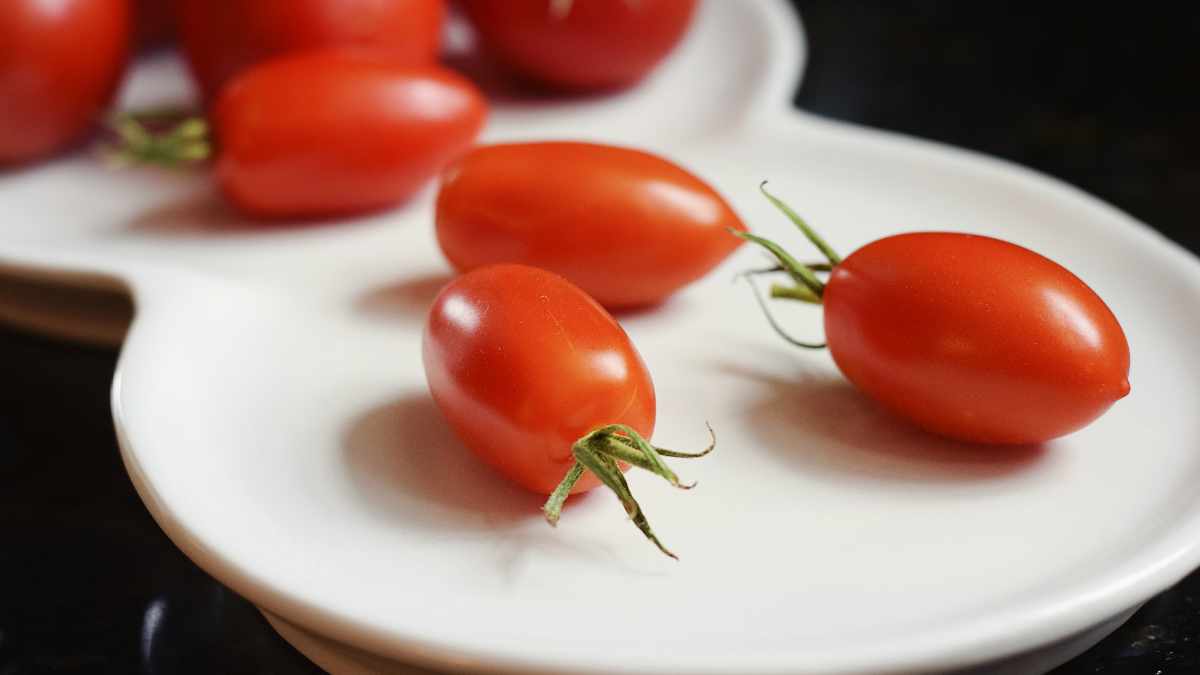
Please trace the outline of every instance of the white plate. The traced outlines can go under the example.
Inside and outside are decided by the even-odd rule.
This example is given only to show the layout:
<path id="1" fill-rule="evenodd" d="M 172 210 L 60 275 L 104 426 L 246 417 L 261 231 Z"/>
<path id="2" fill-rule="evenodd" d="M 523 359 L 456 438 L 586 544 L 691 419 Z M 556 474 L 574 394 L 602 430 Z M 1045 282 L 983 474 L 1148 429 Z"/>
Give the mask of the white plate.
<path id="1" fill-rule="evenodd" d="M 1123 321 L 1133 353 L 1133 393 L 1093 426 L 1035 452 L 982 450 L 936 440 L 895 423 L 843 382 L 825 354 L 791 351 L 771 334 L 733 272 L 762 261 L 749 247 L 661 309 L 622 318 L 655 377 L 659 399 L 658 443 L 690 447 L 704 443 L 703 420 L 712 421 L 722 444 L 711 457 L 679 467 L 701 487 L 681 494 L 641 474 L 629 478 L 658 531 L 683 561 L 667 561 L 641 538 L 610 495 L 597 492 L 570 505 L 555 531 L 538 514 L 540 500 L 498 480 L 453 439 L 427 397 L 417 348 L 423 312 L 447 272 L 431 235 L 429 193 L 400 210 L 339 227 L 248 233 L 213 227 L 228 221 L 192 178 L 171 178 L 152 193 L 133 187 L 148 176 L 97 179 L 94 167 L 69 162 L 0 180 L 0 220 L 46 214 L 48 226 L 0 249 L 11 261 L 105 271 L 132 286 L 139 308 L 112 391 L 115 418 L 128 470 L 149 508 L 178 546 L 216 578 L 291 625 L 374 655 L 459 672 L 584 673 L 851 673 L 924 672 L 975 665 L 1062 640 L 1119 615 L 1172 584 L 1200 562 L 1200 507 L 1196 500 L 1200 358 L 1192 338 L 1200 329 L 1200 264 L 1145 227 L 1080 192 L 1018 168 L 946 147 L 786 113 L 778 68 L 716 132 L 661 133 L 636 125 L 594 133 L 658 149 L 712 180 L 757 231 L 801 245 L 799 238 L 755 191 L 765 177 L 845 252 L 884 234 L 915 228 L 952 228 L 1009 238 L 1057 258 L 1092 284 Z M 780 39 L 782 4 L 711 2 L 684 55 L 759 53 L 765 63 L 798 62 L 795 43 Z M 45 203 L 65 188 L 92 190 L 86 224 L 69 205 Z M 786 315 L 797 333 L 819 334 L 818 312 L 801 308 Z M 650 87 L 670 87 L 688 74 L 670 65 Z M 499 112 L 493 138 L 539 130 L 506 128 Z M 172 190 L 179 204 L 149 204 Z"/>

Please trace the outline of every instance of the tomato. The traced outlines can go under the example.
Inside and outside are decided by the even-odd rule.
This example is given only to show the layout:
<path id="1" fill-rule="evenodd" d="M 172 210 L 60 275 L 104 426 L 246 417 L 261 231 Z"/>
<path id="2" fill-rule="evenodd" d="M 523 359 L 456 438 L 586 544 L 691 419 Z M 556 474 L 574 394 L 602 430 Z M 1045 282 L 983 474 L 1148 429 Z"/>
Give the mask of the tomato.
<path id="1" fill-rule="evenodd" d="M 951 232 L 916 232 L 887 237 L 863 246 L 843 261 L 831 253 L 832 270 L 826 284 L 813 286 L 824 306 L 826 342 L 837 366 L 854 385 L 899 415 L 932 432 L 967 442 L 998 444 L 1034 444 L 1056 438 L 1086 426 L 1128 393 L 1130 356 L 1126 338 L 1114 314 L 1093 290 L 1064 267 L 1026 248 L 994 238 Z M 795 269 L 795 261 L 780 258 L 786 268 Z M 781 289 L 774 292 L 777 297 L 798 289 Z"/>
<path id="2" fill-rule="evenodd" d="M 566 494 L 590 490 L 602 481 L 617 493 L 637 526 L 660 547 L 621 475 L 624 460 L 642 466 L 678 485 L 676 477 L 656 455 L 690 456 L 647 446 L 646 455 L 631 454 L 632 439 L 645 443 L 655 425 L 655 388 L 644 363 L 622 328 L 589 296 L 563 278 L 548 271 L 520 265 L 487 266 L 456 278 L 440 292 L 431 310 L 423 335 L 423 361 L 431 395 L 451 427 L 469 449 L 502 475 L 533 492 L 550 495 L 545 515 L 554 524 Z M 610 425 L 625 425 L 623 430 L 613 430 Z"/>
<path id="3" fill-rule="evenodd" d="M 471 82 L 438 66 L 404 66 L 377 55 L 342 50 L 323 50 L 286 55 L 259 65 L 239 76 L 223 91 L 212 112 L 219 149 L 216 167 L 217 180 L 226 196 L 245 213 L 265 218 L 321 216 L 365 211 L 389 205 L 409 196 L 447 163 L 468 148 L 484 123 L 487 103 Z"/>
<path id="4" fill-rule="evenodd" d="M 464 0 L 466 12 L 488 50 L 515 72 L 528 78 L 555 87 L 570 90 L 592 90 L 628 86 L 642 79 L 670 53 L 686 32 L 697 4 L 692 0 Z"/>
<path id="5" fill-rule="evenodd" d="M 80 139 L 102 115 L 113 95 L 124 71 L 130 39 L 131 8 L 128 0 L 4 0 L 0 5 L 0 163 L 15 163 L 49 155 Z"/>
<path id="6" fill-rule="evenodd" d="M 245 68 L 268 58 L 290 52 L 322 47 L 351 46 L 387 51 L 396 60 L 413 65 L 433 63 L 438 55 L 445 9 L 443 0 L 176 0 L 180 38 L 192 73 L 207 100 L 213 99 L 223 84 Z"/>
<path id="7" fill-rule="evenodd" d="M 176 0 L 136 0 L 135 42 L 140 46 L 147 47 L 156 46 L 166 42 L 173 37 L 175 30 L 174 4 Z"/>
<path id="8" fill-rule="evenodd" d="M 705 275 L 742 243 L 729 230 L 746 230 L 726 201 L 704 182 L 673 163 L 642 151 L 587 143 L 551 142 L 477 147 L 444 172 L 436 206 L 436 234 L 445 256 L 459 271 L 499 262 L 515 262 L 546 268 L 567 277 L 608 308 L 621 308 L 658 303 L 683 286 Z"/>

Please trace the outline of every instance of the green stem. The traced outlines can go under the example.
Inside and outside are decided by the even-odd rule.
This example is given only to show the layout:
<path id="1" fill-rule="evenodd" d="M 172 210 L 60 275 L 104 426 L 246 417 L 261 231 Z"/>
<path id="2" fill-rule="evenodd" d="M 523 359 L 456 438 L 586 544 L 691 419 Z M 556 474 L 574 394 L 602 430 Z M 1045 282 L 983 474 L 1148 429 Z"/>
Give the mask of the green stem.
<path id="1" fill-rule="evenodd" d="M 782 328 L 773 315 L 766 303 L 761 296 L 755 283 L 752 277 L 747 276 L 746 279 L 752 289 L 752 294 L 772 329 L 782 338 L 786 341 L 795 346 L 807 349 L 821 349 L 825 347 L 825 343 L 812 343 L 801 341 L 793 337 Z"/>
<path id="2" fill-rule="evenodd" d="M 791 299 L 818 305 L 822 304 L 822 299 L 814 295 L 805 286 L 787 286 L 780 284 L 772 284 L 770 291 L 770 297 L 778 299 Z"/>
<path id="3" fill-rule="evenodd" d="M 792 209 L 785 203 L 766 190 L 767 181 L 763 181 L 760 185 L 760 190 L 765 197 L 791 220 L 802 232 L 822 253 L 828 260 L 831 266 L 835 266 L 841 262 L 841 258 L 823 238 L 819 235 Z"/>
<path id="4" fill-rule="evenodd" d="M 663 461 L 663 455 L 689 458 L 703 456 L 715 448 L 715 436 L 708 427 L 714 442 L 702 453 L 679 453 L 654 447 L 628 425 L 614 424 L 594 430 L 577 441 L 571 448 L 576 462 L 549 497 L 543 507 L 544 516 L 551 525 L 556 525 L 560 517 L 562 508 L 571 490 L 586 470 L 596 475 L 619 499 L 635 526 L 666 555 L 677 559 L 676 555 L 666 548 L 657 537 L 633 495 L 617 462 L 622 461 L 660 476 L 675 486 L 686 489 L 695 486 L 680 483 L 677 476 Z"/>
<path id="5" fill-rule="evenodd" d="M 102 147 L 102 151 L 109 161 L 118 166 L 149 164 L 172 167 L 201 162 L 208 159 L 213 152 L 208 123 L 201 117 L 181 111 L 153 110 L 139 113 L 119 113 L 110 120 L 109 127 L 115 137 L 115 141 Z"/>
<path id="6" fill-rule="evenodd" d="M 817 298 L 823 295 L 824 285 L 816 276 L 814 272 L 794 258 L 781 246 L 773 241 L 748 232 L 731 230 L 736 236 L 760 245 L 775 256 L 783 270 L 789 274 L 796 282 L 808 288 Z"/>

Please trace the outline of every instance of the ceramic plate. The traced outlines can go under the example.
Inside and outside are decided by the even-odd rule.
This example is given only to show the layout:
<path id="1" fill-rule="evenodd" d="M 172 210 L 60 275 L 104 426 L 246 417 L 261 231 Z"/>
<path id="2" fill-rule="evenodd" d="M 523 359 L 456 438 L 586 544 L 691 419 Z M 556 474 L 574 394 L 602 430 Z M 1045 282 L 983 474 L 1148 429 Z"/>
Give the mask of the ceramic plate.
<path id="1" fill-rule="evenodd" d="M 1016 167 L 934 144 L 817 120 L 786 111 L 782 69 L 768 76 L 745 93 L 735 88 L 719 125 L 670 133 L 634 115 L 588 133 L 650 148 L 691 167 L 723 192 L 754 230 L 801 247 L 801 238 L 757 195 L 756 184 L 765 178 L 845 252 L 890 232 L 936 228 L 982 233 L 1017 241 L 1064 263 L 1092 285 L 1120 317 L 1131 344 L 1133 393 L 1088 429 L 1044 446 L 1014 450 L 984 449 L 938 440 L 895 422 L 844 382 L 824 352 L 795 352 L 772 335 L 735 273 L 763 260 L 745 247 L 722 267 L 657 310 L 620 317 L 653 373 L 660 403 L 655 441 L 666 446 L 701 446 L 709 420 L 721 439 L 714 455 L 679 467 L 699 488 L 682 494 L 642 474 L 629 479 L 657 530 L 683 560 L 664 559 L 626 520 L 615 498 L 599 491 L 572 502 L 553 531 L 539 517 L 540 499 L 498 480 L 455 440 L 428 398 L 418 352 L 426 307 L 449 272 L 432 239 L 430 194 L 397 211 L 338 226 L 267 232 L 237 228 L 193 179 L 162 179 L 178 203 L 150 205 L 129 176 L 94 180 L 95 169 L 69 163 L 0 184 L 0 210 L 31 214 L 49 192 L 90 179 L 96 223 L 71 247 L 32 235 L 6 253 L 27 263 L 107 271 L 132 287 L 139 308 L 112 390 L 118 433 L 131 477 L 163 529 L 200 567 L 291 626 L 375 656 L 458 672 L 555 673 L 921 673 L 970 666 L 1061 641 L 1114 618 L 1176 581 L 1200 562 L 1200 507 L 1196 500 L 1200 357 L 1191 338 L 1200 331 L 1200 264 L 1149 229 L 1076 190 Z M 727 52 L 754 63 L 800 62 L 781 4 L 711 3 L 682 55 L 723 72 Z M 798 335 L 820 335 L 818 311 L 798 306 L 781 316 Z M 505 126 L 502 110 L 492 136 L 539 135 L 536 126 Z M 649 86 L 670 89 L 689 74 L 671 65 Z M 751 86 L 754 68 L 726 85 Z"/>

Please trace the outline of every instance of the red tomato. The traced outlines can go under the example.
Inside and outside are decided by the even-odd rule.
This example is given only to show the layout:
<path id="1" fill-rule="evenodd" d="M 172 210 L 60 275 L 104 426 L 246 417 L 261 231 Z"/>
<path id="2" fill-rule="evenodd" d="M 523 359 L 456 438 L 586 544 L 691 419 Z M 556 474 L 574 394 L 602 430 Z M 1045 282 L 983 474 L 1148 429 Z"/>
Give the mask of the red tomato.
<path id="1" fill-rule="evenodd" d="M 647 440 L 655 423 L 655 389 L 645 366 L 623 329 L 598 304 L 577 287 L 551 272 L 521 265 L 502 264 L 481 268 L 453 280 L 435 299 L 423 336 L 424 367 L 432 397 L 460 439 L 481 459 L 515 483 L 549 497 L 543 509 L 549 523 L 555 524 L 567 495 L 591 489 L 602 482 L 617 495 L 634 524 L 666 554 L 675 557 L 655 536 L 621 473 L 631 464 L 652 472 L 679 487 L 685 487 L 663 461 L 662 456 L 697 457 L 707 453 L 687 454 L 650 446 Z"/>
<path id="2" fill-rule="evenodd" d="M 566 277 L 608 308 L 622 308 L 659 302 L 683 286 L 703 276 L 742 243 L 729 230 L 746 230 L 728 204 L 708 185 L 680 167 L 654 155 L 630 149 L 582 143 L 552 142 L 487 146 L 474 149 L 445 172 L 436 205 L 436 225 L 439 244 L 450 262 L 460 271 L 498 262 L 515 262 L 546 268 Z"/>
<path id="3" fill-rule="evenodd" d="M 238 77 L 222 93 L 212 113 L 219 148 L 216 175 L 224 194 L 243 211 L 258 217 L 311 217 L 364 211 L 386 206 L 408 197 L 444 165 L 469 148 L 486 118 L 486 101 L 470 81 L 438 66 L 409 66 L 397 64 L 376 55 L 332 49 L 286 55 L 255 67 Z"/>
<path id="4" fill-rule="evenodd" d="M 260 61 L 289 52 L 322 47 L 353 46 L 387 51 L 396 60 L 413 65 L 433 63 L 438 55 L 445 9 L 443 0 L 178 0 L 177 12 L 180 38 L 192 72 L 207 99 L 214 98 L 222 85 L 237 73 Z"/>
<path id="5" fill-rule="evenodd" d="M 131 12 L 128 0 L 4 0 L 0 5 L 0 163 L 20 162 L 51 154 L 76 141 L 100 119 L 118 84 L 126 64 L 130 34 Z"/>
<path id="6" fill-rule="evenodd" d="M 464 444 L 488 464 L 515 483 L 540 494 L 550 494 L 575 462 L 571 446 L 587 433 L 606 424 L 626 424 L 645 437 L 651 436 L 655 421 L 655 389 L 643 361 L 620 325 L 585 293 L 554 273 L 519 265 L 495 265 L 458 277 L 438 294 L 424 332 L 423 357 L 428 383 L 435 402 Z M 571 491 L 577 493 L 599 485 L 595 476 L 586 473 Z"/>
<path id="7" fill-rule="evenodd" d="M 767 248 L 796 282 L 795 287 L 775 286 L 771 294 L 823 304 L 827 345 L 836 364 L 852 383 L 893 411 L 932 432 L 971 443 L 1032 444 L 1063 436 L 1090 423 L 1128 393 L 1129 350 L 1123 331 L 1109 308 L 1086 284 L 1062 266 L 1026 248 L 993 238 L 960 233 L 922 232 L 889 236 L 864 246 L 843 260 L 798 216 L 764 189 L 764 194 L 789 216 L 830 261 L 830 277 L 824 283 L 775 243 L 748 233 L 743 236 Z"/>
<path id="8" fill-rule="evenodd" d="M 167 41 L 173 36 L 175 31 L 174 0 L 137 0 L 136 5 L 135 38 L 136 42 L 139 46 L 148 47 L 159 45 Z"/>
<path id="9" fill-rule="evenodd" d="M 832 357 L 849 380 L 883 404 L 932 432 L 967 441 L 987 443 L 1037 443 L 1061 436 L 1087 425 L 1128 393 L 1129 349 L 1122 329 L 1105 303 L 1084 283 L 1065 268 L 1025 248 L 993 238 L 953 233 L 911 233 L 884 238 L 861 248 L 834 268 L 824 294 L 826 337 Z"/>
<path id="10" fill-rule="evenodd" d="M 465 0 L 464 6 L 487 49 L 517 73 L 548 85 L 570 90 L 589 90 L 627 86 L 640 80 L 672 50 L 686 32 L 696 4 L 694 0 Z"/>

